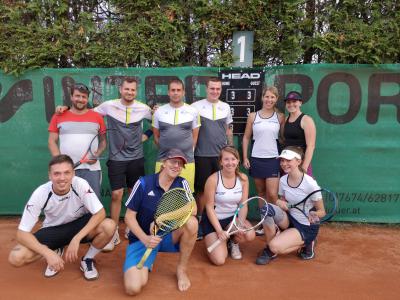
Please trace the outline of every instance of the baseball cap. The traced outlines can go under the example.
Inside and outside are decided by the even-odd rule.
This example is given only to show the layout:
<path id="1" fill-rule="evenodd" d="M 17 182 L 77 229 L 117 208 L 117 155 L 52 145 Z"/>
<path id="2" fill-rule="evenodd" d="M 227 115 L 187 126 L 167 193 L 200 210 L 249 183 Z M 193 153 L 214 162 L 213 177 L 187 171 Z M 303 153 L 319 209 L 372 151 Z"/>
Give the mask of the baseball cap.
<path id="1" fill-rule="evenodd" d="M 301 155 L 291 150 L 286 149 L 281 152 L 281 154 L 277 157 L 282 158 L 283 158 L 289 160 L 295 159 L 293 158 L 301 159 Z"/>
<path id="2" fill-rule="evenodd" d="M 285 98 L 284 101 L 291 100 L 296 100 L 303 101 L 303 97 L 302 96 L 299 92 L 293 91 L 292 91 L 288 93 Z"/>
<path id="3" fill-rule="evenodd" d="M 173 149 L 168 150 L 164 158 L 164 160 L 176 158 L 179 158 L 183 160 L 184 164 L 188 163 L 185 155 L 181 150 L 176 148 L 171 148 Z"/>

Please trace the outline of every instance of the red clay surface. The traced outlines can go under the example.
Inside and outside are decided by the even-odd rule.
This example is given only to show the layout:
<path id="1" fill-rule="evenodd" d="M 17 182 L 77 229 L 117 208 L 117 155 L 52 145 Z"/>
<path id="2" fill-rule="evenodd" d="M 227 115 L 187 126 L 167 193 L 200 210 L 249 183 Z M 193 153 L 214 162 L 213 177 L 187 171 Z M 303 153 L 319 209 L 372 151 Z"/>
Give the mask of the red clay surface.
<path id="1" fill-rule="evenodd" d="M 252 243 L 242 246 L 244 257 L 241 261 L 228 260 L 225 266 L 220 267 L 212 266 L 207 259 L 203 242 L 198 242 L 192 256 L 189 274 L 193 285 L 189 291 L 182 293 L 177 290 L 175 275 L 177 255 L 161 253 L 157 259 L 147 287 L 143 291 L 137 298 L 142 299 L 259 299 L 400 299 L 400 228 L 384 226 L 333 224 L 323 226 L 320 232 L 316 252 L 316 259 L 309 261 L 301 261 L 293 254 L 280 257 L 267 266 L 258 266 L 254 264 L 257 253 L 263 246 L 262 239 L 258 238 Z M 15 244 L 15 234 L 19 218 L 1 218 L 0 223 L 0 299 L 97 299 L 129 299 L 124 293 L 122 281 L 122 267 L 127 241 L 123 241 L 112 253 L 100 253 L 96 258 L 100 277 L 98 281 L 88 282 L 82 276 L 78 263 L 68 264 L 64 270 L 52 279 L 42 277 L 46 261 L 40 260 L 22 268 L 14 268 L 7 263 L 8 253 Z M 80 250 L 83 254 L 87 246 L 82 245 Z"/>

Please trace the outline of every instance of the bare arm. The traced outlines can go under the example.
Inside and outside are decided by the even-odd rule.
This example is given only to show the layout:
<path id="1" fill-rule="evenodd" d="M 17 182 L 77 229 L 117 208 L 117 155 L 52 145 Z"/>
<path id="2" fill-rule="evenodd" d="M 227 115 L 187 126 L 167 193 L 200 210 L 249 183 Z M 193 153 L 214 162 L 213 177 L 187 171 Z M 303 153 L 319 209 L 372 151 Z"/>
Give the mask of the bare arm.
<path id="1" fill-rule="evenodd" d="M 95 154 L 97 158 L 98 157 L 99 157 L 106 148 L 107 145 L 106 134 L 100 134 L 99 137 L 99 145 L 97 150 Z"/>
<path id="2" fill-rule="evenodd" d="M 314 122 L 312 118 L 306 115 L 302 118 L 301 122 L 301 126 L 303 129 L 305 134 L 306 146 L 305 154 L 302 166 L 306 172 L 312 160 L 313 154 L 315 148 L 316 136 L 316 128 Z"/>
<path id="3" fill-rule="evenodd" d="M 45 258 L 47 263 L 53 270 L 58 271 L 64 268 L 64 263 L 63 259 L 52 250 L 45 245 L 41 244 L 31 232 L 21 231 L 23 230 L 17 230 L 17 239 L 18 243 L 36 253 L 37 253 Z"/>
<path id="4" fill-rule="evenodd" d="M 252 134 L 252 127 L 255 117 L 255 113 L 250 113 L 247 119 L 245 131 L 243 137 L 242 144 L 243 162 L 243 166 L 247 169 L 251 168 L 250 167 L 250 163 L 248 157 L 248 148 L 249 144 Z"/>
<path id="5" fill-rule="evenodd" d="M 193 144 L 193 148 L 194 150 L 197 144 L 199 132 L 200 127 L 198 127 L 193 129 L 192 128 Z"/>
<path id="6" fill-rule="evenodd" d="M 94 230 L 101 222 L 105 219 L 106 215 L 104 208 L 103 208 L 96 213 L 92 215 L 88 222 L 73 238 L 68 246 L 65 257 L 66 257 L 66 261 L 68 261 L 72 262 L 77 260 L 79 247 L 81 240 Z"/>
<path id="7" fill-rule="evenodd" d="M 227 144 L 233 146 L 233 130 L 231 126 L 233 124 L 227 124 L 226 134 L 227 138 Z"/>
<path id="8" fill-rule="evenodd" d="M 148 248 L 152 248 L 156 247 L 161 240 L 161 238 L 157 236 L 151 235 L 147 235 L 140 226 L 137 220 L 136 215 L 137 217 L 137 212 L 127 208 L 124 219 L 125 223 L 133 234 Z"/>
<path id="9" fill-rule="evenodd" d="M 153 128 L 153 136 L 155 145 L 157 145 L 158 147 L 159 143 L 160 133 L 159 129 L 158 129 L 154 127 Z"/>
<path id="10" fill-rule="evenodd" d="M 48 143 L 48 148 L 52 156 L 55 156 L 60 154 L 60 151 L 58 145 L 59 133 L 55 132 L 49 132 Z"/>
<path id="11" fill-rule="evenodd" d="M 204 193 L 205 205 L 207 216 L 210 222 L 214 228 L 218 236 L 219 239 L 220 237 L 223 241 L 227 236 L 224 239 L 224 228 L 222 228 L 215 212 L 215 198 L 214 200 L 217 183 L 217 178 L 218 174 L 214 172 L 207 180 L 204 189 Z"/>
<path id="12" fill-rule="evenodd" d="M 313 216 L 311 215 L 316 215 L 318 218 L 319 219 L 323 218 L 326 214 L 325 207 L 324 209 L 324 204 L 322 199 L 317 200 L 319 201 L 314 201 L 314 206 L 316 210 L 314 211 L 310 211 L 310 218 L 309 218 L 311 223 L 313 223 L 313 219 L 312 221 Z"/>
<path id="13" fill-rule="evenodd" d="M 284 129 L 285 119 L 285 115 L 281 113 L 278 113 L 278 118 L 280 125 L 279 137 L 279 141 L 281 145 L 284 145 Z"/>
<path id="14" fill-rule="evenodd" d="M 248 199 L 249 183 L 248 177 L 245 174 L 241 173 L 242 195 L 241 203 L 242 203 Z M 239 212 L 239 216 L 240 220 L 244 221 L 247 217 L 248 209 L 247 204 L 246 207 L 242 208 Z"/>

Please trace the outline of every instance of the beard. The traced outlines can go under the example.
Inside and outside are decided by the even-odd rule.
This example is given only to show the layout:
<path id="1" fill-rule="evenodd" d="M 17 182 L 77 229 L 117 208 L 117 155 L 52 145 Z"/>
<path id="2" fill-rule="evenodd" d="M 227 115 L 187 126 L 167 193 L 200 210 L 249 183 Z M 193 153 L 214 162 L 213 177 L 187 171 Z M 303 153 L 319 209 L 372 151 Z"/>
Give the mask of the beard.
<path id="1" fill-rule="evenodd" d="M 81 111 L 86 110 L 87 108 L 87 104 L 78 103 L 74 103 L 73 101 L 72 105 L 74 108 L 75 109 Z"/>

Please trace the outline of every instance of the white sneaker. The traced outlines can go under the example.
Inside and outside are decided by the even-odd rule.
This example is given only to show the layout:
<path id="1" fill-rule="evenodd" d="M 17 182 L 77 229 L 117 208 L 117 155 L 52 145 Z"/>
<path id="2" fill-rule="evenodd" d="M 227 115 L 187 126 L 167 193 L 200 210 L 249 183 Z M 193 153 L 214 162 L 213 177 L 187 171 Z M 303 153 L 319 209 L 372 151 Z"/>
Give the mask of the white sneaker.
<path id="1" fill-rule="evenodd" d="M 48 264 L 45 270 L 44 275 L 44 276 L 48 278 L 55 276 L 57 273 L 58 275 L 58 271 L 56 271 L 50 268 Z M 61 257 L 62 257 L 64 250 L 63 246 L 62 248 L 55 249 L 54 252 L 60 256 Z"/>
<path id="2" fill-rule="evenodd" d="M 230 254 L 232 259 L 238 260 L 242 259 L 242 254 L 240 250 L 239 245 L 238 243 L 235 243 L 232 241 L 229 242 Z"/>
<path id="3" fill-rule="evenodd" d="M 125 234 L 124 235 L 125 239 L 128 239 L 129 237 L 129 233 L 130 231 L 128 226 L 126 226 L 125 229 Z"/>
<path id="4" fill-rule="evenodd" d="M 263 236 L 264 234 L 264 230 L 262 226 L 260 227 L 259 228 L 255 230 L 256 235 L 259 236 Z"/>
<path id="5" fill-rule="evenodd" d="M 114 234 L 110 242 L 104 247 L 103 247 L 102 251 L 104 252 L 108 252 L 113 251 L 114 247 L 119 244 L 121 243 L 118 231 L 118 229 L 117 229 Z"/>
<path id="6" fill-rule="evenodd" d="M 81 263 L 81 264 L 80 268 L 83 273 L 86 280 L 96 280 L 99 276 L 99 274 L 94 264 L 94 260 L 89 258 L 85 259 L 84 260 L 82 256 Z"/>

